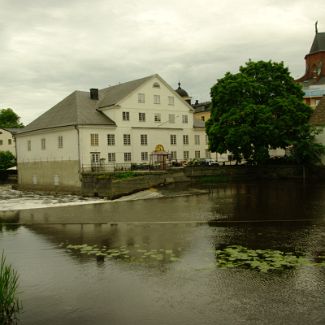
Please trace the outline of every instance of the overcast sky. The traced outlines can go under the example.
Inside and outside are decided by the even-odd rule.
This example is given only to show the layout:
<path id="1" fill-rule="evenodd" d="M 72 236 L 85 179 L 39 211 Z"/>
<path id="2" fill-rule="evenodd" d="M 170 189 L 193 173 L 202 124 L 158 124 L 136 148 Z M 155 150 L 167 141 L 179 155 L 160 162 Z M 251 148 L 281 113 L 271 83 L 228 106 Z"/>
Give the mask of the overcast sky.
<path id="1" fill-rule="evenodd" d="M 315 33 L 315 20 L 319 21 L 318 30 L 325 33 L 325 0 L 164 0 L 160 1 L 144 0 L 0 0 L 0 108 L 10 107 L 20 116 L 23 123 L 27 124 L 75 90 L 88 90 L 92 88 L 101 88 L 157 73 L 175 89 L 179 80 L 194 100 L 208 101 L 211 86 L 228 71 L 234 72 L 249 59 L 283 61 L 295 79 L 302 76 L 305 69 L 304 55 L 309 52 Z"/>

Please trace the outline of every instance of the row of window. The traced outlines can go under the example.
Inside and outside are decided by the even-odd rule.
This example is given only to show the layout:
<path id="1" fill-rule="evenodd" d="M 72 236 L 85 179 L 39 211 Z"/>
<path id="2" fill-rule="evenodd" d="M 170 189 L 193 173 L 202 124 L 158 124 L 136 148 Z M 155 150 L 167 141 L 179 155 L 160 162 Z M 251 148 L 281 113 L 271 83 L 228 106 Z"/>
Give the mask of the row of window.
<path id="1" fill-rule="evenodd" d="M 57 139 L 57 148 L 61 149 L 62 147 L 63 149 L 63 136 L 58 136 Z M 44 138 L 43 137 L 40 141 L 40 146 L 41 150 L 46 150 L 46 139 Z M 32 144 L 31 140 L 28 140 L 27 143 L 27 150 L 30 151 L 32 150 Z"/>
<path id="2" fill-rule="evenodd" d="M 99 164 L 100 162 L 100 153 L 98 152 L 95 152 L 91 153 L 91 163 L 94 164 Z M 116 155 L 115 151 L 110 153 L 109 152 L 107 158 L 108 162 L 116 162 Z M 130 162 L 132 161 L 132 157 L 131 152 L 127 152 L 123 153 L 124 158 L 124 162 Z M 141 161 L 146 162 L 149 160 L 149 153 L 147 152 L 142 152 L 140 153 Z M 177 151 L 171 151 L 170 154 L 171 154 L 171 158 L 172 160 L 176 160 L 178 159 L 177 155 Z M 182 159 L 184 160 L 188 160 L 189 158 L 189 151 L 183 151 L 183 155 Z M 195 151 L 194 154 L 194 158 L 199 159 L 201 158 L 201 151 Z M 206 158 L 210 158 L 210 152 L 206 149 L 205 156 Z"/>
<path id="3" fill-rule="evenodd" d="M 126 111 L 123 111 L 122 114 L 122 120 L 125 121 L 130 121 L 130 112 Z M 138 114 L 138 118 L 139 122 L 146 122 L 146 113 L 142 112 L 139 112 Z M 168 115 L 168 119 L 166 122 L 173 124 L 176 122 L 176 118 L 175 114 L 170 114 Z M 161 113 L 154 113 L 154 122 L 161 122 Z M 188 115 L 182 115 L 182 123 L 184 124 L 188 124 Z"/>
<path id="4" fill-rule="evenodd" d="M 91 146 L 99 146 L 99 135 L 96 133 L 90 135 L 90 142 Z M 110 146 L 114 146 L 116 143 L 116 139 L 115 134 L 107 134 L 107 145 Z M 131 145 L 131 135 L 129 134 L 123 134 L 123 144 L 126 145 Z M 141 134 L 140 137 L 140 144 L 143 145 L 148 145 L 148 135 L 146 134 Z M 170 138 L 170 144 L 172 145 L 176 145 L 177 143 L 177 135 L 171 133 Z M 200 139 L 200 135 L 194 135 L 194 144 L 196 145 L 200 145 L 201 140 Z M 189 142 L 189 135 L 183 135 L 183 144 L 188 146 Z M 206 135 L 205 140 L 206 138 L 206 144 L 208 144 L 208 139 Z"/>
<path id="5" fill-rule="evenodd" d="M 144 93 L 138 93 L 138 103 L 145 103 L 146 101 L 146 97 Z M 155 104 L 159 104 L 161 103 L 160 96 L 161 95 L 155 94 L 153 96 L 153 103 Z M 173 106 L 174 106 L 174 97 L 172 96 L 168 96 L 168 105 Z"/>
<path id="6" fill-rule="evenodd" d="M 11 145 L 12 143 L 12 139 L 8 139 L 8 145 Z M 0 140 L 0 145 L 3 145 L 3 140 Z"/>

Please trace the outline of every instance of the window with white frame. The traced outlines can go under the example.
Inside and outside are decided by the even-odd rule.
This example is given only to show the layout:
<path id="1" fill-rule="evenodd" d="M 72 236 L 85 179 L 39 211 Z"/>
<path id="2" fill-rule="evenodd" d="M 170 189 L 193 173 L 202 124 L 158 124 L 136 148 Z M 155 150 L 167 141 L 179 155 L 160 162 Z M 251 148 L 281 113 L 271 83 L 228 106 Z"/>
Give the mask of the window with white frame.
<path id="1" fill-rule="evenodd" d="M 91 157 L 91 165 L 98 165 L 100 161 L 100 152 L 92 152 L 90 153 Z"/>
<path id="2" fill-rule="evenodd" d="M 208 145 L 209 144 L 209 140 L 208 135 L 205 135 L 205 144 Z"/>
<path id="3" fill-rule="evenodd" d="M 154 116 L 154 121 L 157 122 L 161 122 L 161 114 L 159 113 L 155 113 Z"/>
<path id="4" fill-rule="evenodd" d="M 195 157 L 196 159 L 200 159 L 200 151 L 195 151 Z"/>
<path id="5" fill-rule="evenodd" d="M 115 162 L 116 160 L 116 155 L 113 151 L 113 153 L 108 153 L 108 162 Z"/>
<path id="6" fill-rule="evenodd" d="M 168 105 L 170 105 L 174 106 L 174 97 L 172 96 L 168 96 Z"/>
<path id="7" fill-rule="evenodd" d="M 141 161 L 148 161 L 148 152 L 141 152 Z"/>
<path id="8" fill-rule="evenodd" d="M 154 88 L 160 88 L 160 84 L 158 82 L 154 82 L 153 87 Z"/>
<path id="9" fill-rule="evenodd" d="M 58 136 L 58 148 L 63 148 L 63 136 Z"/>
<path id="10" fill-rule="evenodd" d="M 183 143 L 184 145 L 188 145 L 189 143 L 189 136 L 187 135 L 183 135 Z"/>
<path id="11" fill-rule="evenodd" d="M 169 123 L 175 123 L 175 114 L 169 114 Z"/>
<path id="12" fill-rule="evenodd" d="M 200 135 L 195 135 L 194 139 L 195 141 L 195 145 L 200 145 Z"/>
<path id="13" fill-rule="evenodd" d="M 123 112 L 122 113 L 122 117 L 123 121 L 129 121 L 130 120 L 130 116 L 129 112 L 125 111 Z"/>
<path id="14" fill-rule="evenodd" d="M 182 123 L 184 124 L 188 124 L 188 115 L 182 115 Z"/>
<path id="15" fill-rule="evenodd" d="M 148 138 L 147 134 L 141 134 L 140 137 L 140 141 L 141 145 L 147 145 L 148 143 Z"/>
<path id="16" fill-rule="evenodd" d="M 43 138 L 41 140 L 41 150 L 45 150 L 46 148 L 46 140 L 47 139 Z"/>
<path id="17" fill-rule="evenodd" d="M 154 104 L 160 104 L 160 95 L 154 95 Z"/>
<path id="18" fill-rule="evenodd" d="M 189 158 L 189 151 L 184 151 L 183 154 L 183 158 L 184 160 L 188 160 Z"/>
<path id="19" fill-rule="evenodd" d="M 123 137 L 123 144 L 126 145 L 131 145 L 131 139 L 130 134 L 124 134 Z"/>
<path id="20" fill-rule="evenodd" d="M 175 151 L 171 151 L 171 159 L 173 160 L 177 160 L 177 152 Z"/>
<path id="21" fill-rule="evenodd" d="M 145 122 L 146 119 L 145 114 L 146 113 L 141 113 L 140 111 L 139 116 L 139 121 L 141 122 Z"/>
<path id="22" fill-rule="evenodd" d="M 145 94 L 143 93 L 138 93 L 138 103 L 145 103 Z"/>
<path id="23" fill-rule="evenodd" d="M 27 143 L 27 150 L 30 151 L 31 151 L 31 140 L 28 140 Z"/>
<path id="24" fill-rule="evenodd" d="M 170 134 L 170 144 L 172 145 L 176 145 L 176 135 L 172 134 L 171 136 Z"/>
<path id="25" fill-rule="evenodd" d="M 99 144 L 99 135 L 96 133 L 92 133 L 91 135 L 90 133 L 90 138 L 91 146 L 98 146 Z"/>
<path id="26" fill-rule="evenodd" d="M 126 152 L 125 154 L 124 152 L 124 161 L 127 162 L 131 161 L 131 153 L 130 152 Z"/>
<path id="27" fill-rule="evenodd" d="M 115 144 L 115 134 L 107 134 L 107 145 L 110 146 L 114 146 Z"/>

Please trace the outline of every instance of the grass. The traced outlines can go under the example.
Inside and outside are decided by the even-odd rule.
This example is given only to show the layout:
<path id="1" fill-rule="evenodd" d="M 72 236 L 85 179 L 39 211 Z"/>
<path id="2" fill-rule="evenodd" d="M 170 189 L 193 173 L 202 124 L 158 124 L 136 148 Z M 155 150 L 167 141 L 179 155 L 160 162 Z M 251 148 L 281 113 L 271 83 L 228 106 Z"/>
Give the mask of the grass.
<path id="1" fill-rule="evenodd" d="M 17 296 L 18 282 L 18 275 L 16 271 L 11 266 L 6 263 L 6 259 L 3 252 L 2 252 L 0 264 L 0 324 L 7 325 L 15 323 L 17 321 L 18 313 L 22 310 L 22 305 L 20 301 Z"/>

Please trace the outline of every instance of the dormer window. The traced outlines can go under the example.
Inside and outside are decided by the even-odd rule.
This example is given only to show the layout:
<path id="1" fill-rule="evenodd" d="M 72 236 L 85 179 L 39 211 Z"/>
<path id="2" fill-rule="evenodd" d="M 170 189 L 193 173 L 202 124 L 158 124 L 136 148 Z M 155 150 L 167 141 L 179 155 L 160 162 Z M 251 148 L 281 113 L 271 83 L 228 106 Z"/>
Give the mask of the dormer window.
<path id="1" fill-rule="evenodd" d="M 153 88 L 160 88 L 160 84 L 157 82 L 156 81 L 153 85 Z"/>

